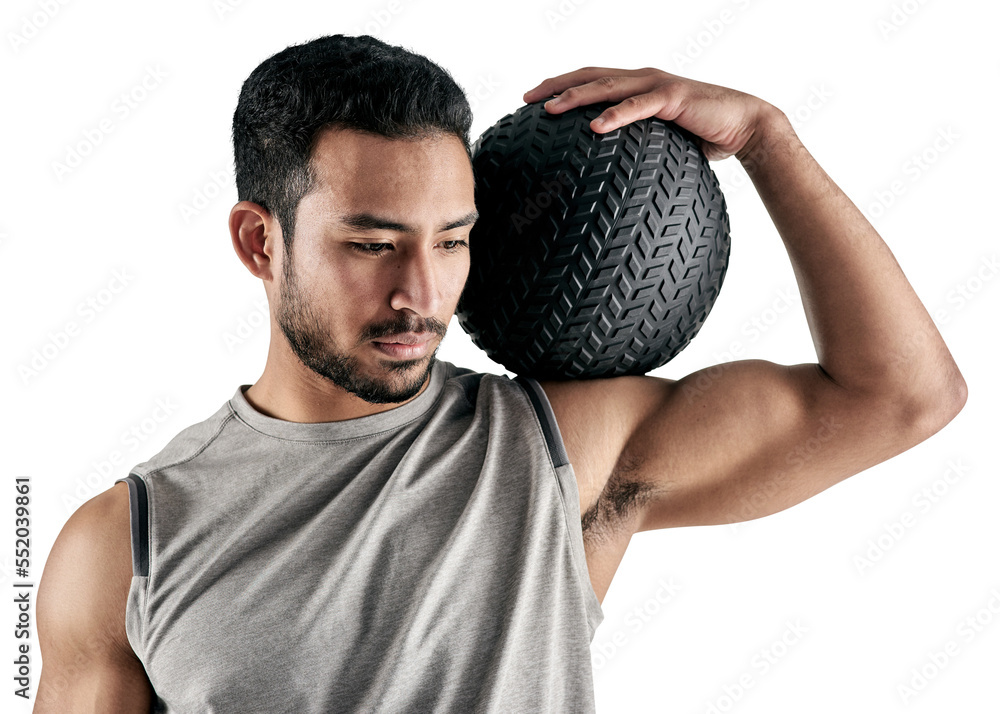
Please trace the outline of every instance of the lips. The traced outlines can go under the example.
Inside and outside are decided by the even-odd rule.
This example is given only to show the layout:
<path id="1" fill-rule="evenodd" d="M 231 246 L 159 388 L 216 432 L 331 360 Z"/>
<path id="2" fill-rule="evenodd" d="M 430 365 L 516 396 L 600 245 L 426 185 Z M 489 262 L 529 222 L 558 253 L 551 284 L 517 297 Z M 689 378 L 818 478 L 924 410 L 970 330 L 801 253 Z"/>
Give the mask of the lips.
<path id="1" fill-rule="evenodd" d="M 379 343 L 386 344 L 417 345 L 427 342 L 435 336 L 435 333 L 429 332 L 424 333 L 404 333 L 390 336 L 374 341 Z"/>
<path id="2" fill-rule="evenodd" d="M 430 344 L 433 333 L 405 333 L 403 334 L 390 336 L 384 339 L 394 341 L 373 341 L 372 346 L 382 354 L 396 359 L 415 360 L 423 358 L 430 350 Z"/>

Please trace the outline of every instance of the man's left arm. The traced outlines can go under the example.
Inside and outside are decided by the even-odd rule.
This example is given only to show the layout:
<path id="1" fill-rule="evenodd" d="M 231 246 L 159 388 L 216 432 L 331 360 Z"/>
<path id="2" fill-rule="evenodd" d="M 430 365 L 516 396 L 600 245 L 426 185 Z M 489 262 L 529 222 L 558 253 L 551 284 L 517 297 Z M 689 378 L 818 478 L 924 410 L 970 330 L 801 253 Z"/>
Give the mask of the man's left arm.
<path id="1" fill-rule="evenodd" d="M 947 424 L 966 403 L 966 385 L 944 341 L 890 251 L 877 232 L 801 144 L 785 114 L 765 101 L 740 92 L 679 77 L 650 68 L 633 71 L 586 68 L 547 80 L 525 95 L 526 102 L 561 92 L 555 111 L 600 101 L 622 101 L 601 114 L 609 121 L 591 128 L 602 133 L 649 115 L 671 120 L 700 137 L 706 156 L 716 160 L 735 154 L 748 173 L 785 246 L 795 274 L 818 359 L 817 364 L 780 365 L 760 360 L 743 360 L 692 373 L 677 381 L 648 377 L 617 378 L 594 384 L 543 382 L 578 471 L 594 461 L 608 465 L 588 475 L 601 492 L 609 482 L 640 484 L 639 490 L 624 488 L 642 503 L 632 530 L 741 521 L 780 511 L 919 443 Z M 596 455 L 587 442 L 617 443 L 613 454 Z M 609 413 L 614 435 L 606 437 Z"/>

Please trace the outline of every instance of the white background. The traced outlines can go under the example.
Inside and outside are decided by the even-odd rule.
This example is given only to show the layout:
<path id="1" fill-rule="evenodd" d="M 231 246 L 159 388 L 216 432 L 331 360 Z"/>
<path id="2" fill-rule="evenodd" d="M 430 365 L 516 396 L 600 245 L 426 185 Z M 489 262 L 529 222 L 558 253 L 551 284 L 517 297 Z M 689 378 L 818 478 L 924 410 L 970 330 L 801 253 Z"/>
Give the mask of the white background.
<path id="1" fill-rule="evenodd" d="M 73 509 L 156 452 L 180 430 L 213 414 L 239 384 L 255 382 L 263 369 L 268 339 L 264 291 L 232 251 L 226 218 L 233 203 L 231 121 L 241 83 L 259 62 L 285 47 L 324 34 L 366 32 L 413 50 L 446 67 L 470 95 L 475 111 L 474 137 L 522 103 L 521 94 L 549 76 L 590 65 L 633 69 L 648 66 L 756 94 L 792 115 L 805 146 L 877 228 L 937 323 L 969 385 L 969 403 L 953 423 L 921 445 L 780 514 L 737 526 L 687 528 L 636 535 L 603 604 L 606 618 L 592 643 L 599 712 L 814 712 L 1000 712 L 1000 589 L 995 361 L 997 232 L 997 5 L 969 0 L 797 2 L 789 0 L 695 2 L 523 1 L 504 4 L 410 0 L 345 3 L 260 0 L 152 4 L 103 0 L 62 4 L 16 0 L 0 13 L 3 112 L 0 235 L 4 455 L 8 457 L 0 584 L 12 594 L 14 477 L 32 478 L 31 581 L 37 583 L 53 540 Z M 673 378 L 730 358 L 733 344 L 747 357 L 791 364 L 816 360 L 792 273 L 781 239 L 735 158 L 713 164 L 726 192 L 732 224 L 732 259 L 721 295 L 699 336 L 676 359 L 651 374 Z M 438 357 L 473 369 L 506 373 L 480 353 L 454 319 Z M 29 711 L 12 693 L 15 611 L 8 603 L 0 631 L 4 711 Z M 54 165 L 100 129 L 112 127 L 69 174 L 58 175 Z M 118 96 L 139 90 L 150 68 L 161 74 L 126 115 Z M 929 681 L 905 701 L 898 687 L 926 666 Z M 928 656 L 956 645 L 938 672 Z M 790 645 L 782 642 L 788 622 L 805 629 Z M 41 662 L 33 630 L 32 694 Z M 863 569 L 857 561 L 872 549 L 879 561 Z M 979 631 L 960 628 L 964 619 L 979 615 Z M 771 651 L 774 662 L 765 669 L 760 650 Z M 895 526 L 908 511 L 912 527 Z"/>

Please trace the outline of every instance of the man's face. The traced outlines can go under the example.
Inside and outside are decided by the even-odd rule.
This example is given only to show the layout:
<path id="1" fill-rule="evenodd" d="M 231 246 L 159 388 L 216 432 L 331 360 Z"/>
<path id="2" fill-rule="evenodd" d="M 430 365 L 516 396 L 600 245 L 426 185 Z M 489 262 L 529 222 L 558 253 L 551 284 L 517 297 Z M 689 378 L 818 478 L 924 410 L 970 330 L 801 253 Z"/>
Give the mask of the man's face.
<path id="1" fill-rule="evenodd" d="M 414 141 L 394 140 L 341 129 L 323 131 L 312 155 L 319 187 L 303 198 L 298 207 L 291 256 L 282 255 L 282 279 L 275 317 L 293 352 L 310 370 L 370 403 L 400 403 L 414 397 L 423 387 L 467 279 L 469 268 L 468 235 L 475 218 L 474 182 L 470 161 L 460 140 L 452 135 Z M 395 342 L 418 341 L 414 346 Z"/>

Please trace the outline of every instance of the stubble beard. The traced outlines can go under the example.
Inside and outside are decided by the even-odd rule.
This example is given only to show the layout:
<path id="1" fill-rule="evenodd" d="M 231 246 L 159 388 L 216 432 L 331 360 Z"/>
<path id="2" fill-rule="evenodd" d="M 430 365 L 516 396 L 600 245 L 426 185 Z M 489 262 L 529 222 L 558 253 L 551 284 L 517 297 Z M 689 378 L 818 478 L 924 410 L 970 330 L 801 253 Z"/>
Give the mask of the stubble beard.
<path id="1" fill-rule="evenodd" d="M 429 356 L 410 360 L 377 360 L 385 376 L 371 376 L 363 374 L 357 358 L 338 351 L 330 345 L 329 336 L 318 316 L 304 297 L 291 268 L 291 257 L 288 253 L 284 264 L 280 303 L 276 311 L 276 319 L 292 350 L 301 362 L 314 373 L 369 403 L 382 404 L 405 402 L 420 392 L 435 362 L 440 342 Z M 431 331 L 443 336 L 446 326 L 432 317 L 420 325 L 417 318 L 409 319 L 403 314 L 396 322 L 369 327 L 366 332 L 372 332 L 371 339 L 398 333 Z"/>

